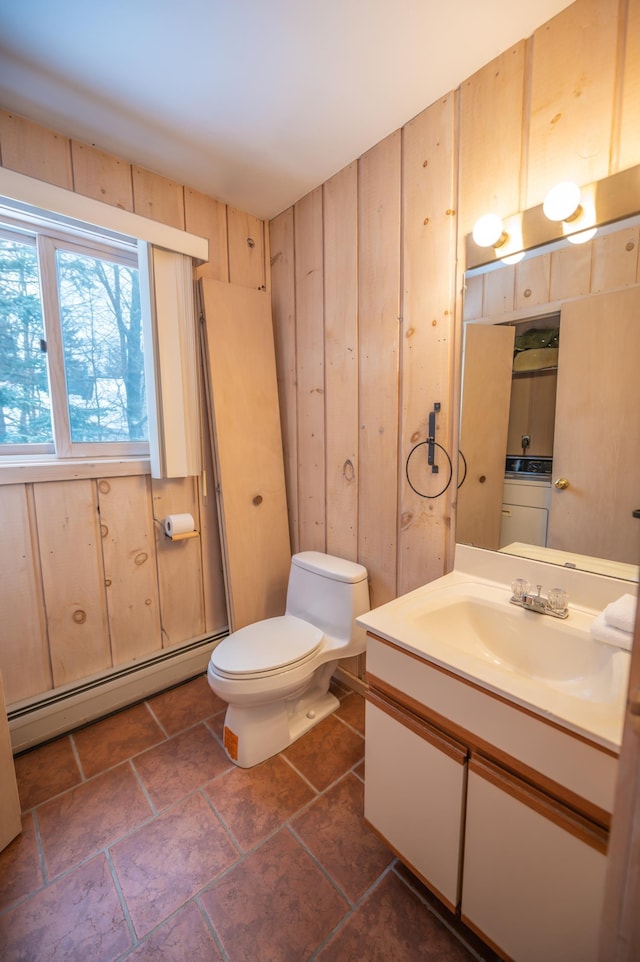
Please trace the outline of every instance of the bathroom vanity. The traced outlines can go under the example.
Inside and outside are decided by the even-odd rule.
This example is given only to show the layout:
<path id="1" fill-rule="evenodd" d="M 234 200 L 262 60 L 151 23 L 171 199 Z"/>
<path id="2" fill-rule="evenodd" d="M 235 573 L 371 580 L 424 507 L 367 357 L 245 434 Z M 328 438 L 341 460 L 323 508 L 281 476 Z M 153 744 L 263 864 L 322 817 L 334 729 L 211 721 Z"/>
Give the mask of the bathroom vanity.
<path id="1" fill-rule="evenodd" d="M 630 589 L 628 582 L 458 545 L 454 572 L 357 619 L 368 630 L 367 669 L 365 811 L 366 821 L 426 885 L 504 958 L 522 962 L 587 962 L 596 958 L 604 886 L 607 846 L 628 679 L 629 653 L 592 640 L 588 627 L 598 611 Z M 561 581 L 570 598 L 569 618 L 561 621 L 510 605 L 510 582 L 518 576 L 551 589 Z"/>

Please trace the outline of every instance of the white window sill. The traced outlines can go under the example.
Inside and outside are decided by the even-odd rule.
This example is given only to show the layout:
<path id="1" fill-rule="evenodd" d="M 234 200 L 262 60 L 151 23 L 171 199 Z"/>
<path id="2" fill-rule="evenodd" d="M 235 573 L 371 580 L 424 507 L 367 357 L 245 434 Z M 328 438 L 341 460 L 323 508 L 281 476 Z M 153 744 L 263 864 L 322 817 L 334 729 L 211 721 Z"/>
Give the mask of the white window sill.
<path id="1" fill-rule="evenodd" d="M 121 458 L 50 460 L 43 459 L 33 460 L 6 458 L 0 460 L 0 485 L 61 480 L 69 480 L 138 475 L 151 473 L 149 457 L 139 457 Z"/>

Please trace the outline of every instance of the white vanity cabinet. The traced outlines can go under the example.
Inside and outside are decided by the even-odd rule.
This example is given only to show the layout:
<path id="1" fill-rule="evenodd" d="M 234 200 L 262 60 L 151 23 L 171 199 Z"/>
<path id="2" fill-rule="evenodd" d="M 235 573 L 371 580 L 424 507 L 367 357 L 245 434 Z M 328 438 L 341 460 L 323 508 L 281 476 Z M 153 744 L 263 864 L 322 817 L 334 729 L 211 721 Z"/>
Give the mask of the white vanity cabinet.
<path id="1" fill-rule="evenodd" d="M 606 860 L 606 834 L 562 805 L 488 761 L 472 755 L 469 767 L 461 912 L 462 920 L 506 956 L 518 962 L 596 962 L 604 891 Z"/>
<path id="2" fill-rule="evenodd" d="M 370 632 L 367 657 L 368 682 L 366 726 L 365 819 L 417 876 L 471 928 L 505 959 L 519 962 L 595 962 L 603 894 L 609 819 L 613 804 L 617 758 L 612 751 L 534 715 L 497 694 Z"/>
<path id="3" fill-rule="evenodd" d="M 365 818 L 420 878 L 454 911 L 459 900 L 461 844 L 463 822 L 467 750 L 460 744 L 414 716 L 400 711 L 374 695 L 368 699 L 366 707 L 366 787 Z"/>

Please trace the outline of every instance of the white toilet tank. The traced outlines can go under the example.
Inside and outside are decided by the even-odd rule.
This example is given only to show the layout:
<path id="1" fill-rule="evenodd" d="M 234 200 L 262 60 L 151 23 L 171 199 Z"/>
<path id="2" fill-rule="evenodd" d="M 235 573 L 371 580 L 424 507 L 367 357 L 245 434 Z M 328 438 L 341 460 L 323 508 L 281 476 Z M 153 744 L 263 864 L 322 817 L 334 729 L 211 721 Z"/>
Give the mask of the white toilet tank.
<path id="1" fill-rule="evenodd" d="M 353 623 L 355 618 L 370 610 L 367 569 L 362 565 L 315 551 L 304 551 L 292 557 L 287 593 L 286 612 L 307 621 L 321 629 L 325 634 L 341 639 L 357 642 L 359 649 L 363 650 L 364 630 Z"/>

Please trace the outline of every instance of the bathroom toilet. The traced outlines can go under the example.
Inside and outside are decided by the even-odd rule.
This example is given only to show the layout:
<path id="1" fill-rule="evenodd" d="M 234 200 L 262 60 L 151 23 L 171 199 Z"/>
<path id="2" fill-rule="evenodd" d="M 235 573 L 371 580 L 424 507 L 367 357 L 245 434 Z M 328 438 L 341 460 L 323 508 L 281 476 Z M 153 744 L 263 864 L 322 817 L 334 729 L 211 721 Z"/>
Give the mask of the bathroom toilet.
<path id="1" fill-rule="evenodd" d="M 340 702 L 328 689 L 338 660 L 365 652 L 366 632 L 355 624 L 355 618 L 370 609 L 367 570 L 362 565 L 315 551 L 305 551 L 292 556 L 288 585 L 285 614 L 249 625 L 234 632 L 220 642 L 211 655 L 208 670 L 208 682 L 213 692 L 228 703 L 224 728 L 224 745 L 229 757 L 240 767 L 250 767 L 278 753 L 335 710 Z"/>

